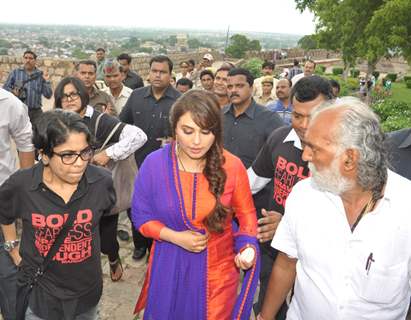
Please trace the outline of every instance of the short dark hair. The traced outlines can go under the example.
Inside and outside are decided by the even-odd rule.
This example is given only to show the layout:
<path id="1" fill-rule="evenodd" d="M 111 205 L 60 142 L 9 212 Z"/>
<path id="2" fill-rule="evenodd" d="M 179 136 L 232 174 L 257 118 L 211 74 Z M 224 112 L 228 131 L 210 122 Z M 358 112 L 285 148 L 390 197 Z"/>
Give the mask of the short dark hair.
<path id="1" fill-rule="evenodd" d="M 252 86 L 254 82 L 254 78 L 250 71 L 246 69 L 242 68 L 234 68 L 230 70 L 228 74 L 229 78 L 231 76 L 242 75 L 246 77 L 246 80 L 250 86 L 250 87 Z"/>
<path id="2" fill-rule="evenodd" d="M 309 59 L 304 62 L 307 63 L 308 62 L 314 64 L 314 69 L 316 66 L 316 62 L 314 60 L 310 59 Z"/>
<path id="3" fill-rule="evenodd" d="M 54 92 L 55 105 L 55 109 L 56 108 L 62 109 L 62 100 L 61 102 L 64 92 L 64 87 L 68 84 L 72 84 L 76 89 L 80 97 L 81 101 L 82 108 L 84 108 L 88 105 L 89 101 L 89 95 L 85 86 L 83 82 L 79 79 L 75 77 L 65 77 L 67 78 L 63 78 L 57 86 Z"/>
<path id="4" fill-rule="evenodd" d="M 269 61 L 264 61 L 262 65 L 262 69 L 266 68 L 267 67 L 268 67 L 273 70 L 275 69 L 275 64 L 273 62 Z"/>
<path id="5" fill-rule="evenodd" d="M 306 102 L 311 101 L 317 98 L 321 94 L 328 100 L 333 98 L 331 86 L 328 80 L 316 75 L 305 77 L 301 78 L 293 87 L 290 94 L 291 102 L 293 98 L 300 102 Z"/>
<path id="6" fill-rule="evenodd" d="M 31 50 L 27 50 L 23 53 L 23 57 L 27 54 L 31 54 L 35 60 L 37 59 L 37 55 Z"/>
<path id="7" fill-rule="evenodd" d="M 101 48 L 97 48 L 96 51 L 96 52 L 101 51 L 105 53 L 106 52 L 105 49 L 100 47 Z"/>
<path id="8" fill-rule="evenodd" d="M 83 133 L 86 135 L 86 139 L 89 145 L 93 145 L 92 136 L 86 124 L 80 115 L 74 112 L 57 109 L 50 111 L 44 112 L 42 116 L 33 128 L 33 136 L 32 140 L 36 149 L 42 150 L 42 152 L 49 157 L 52 157 L 54 148 L 66 142 L 70 132 Z"/>
<path id="9" fill-rule="evenodd" d="M 218 69 L 217 70 L 214 75 L 216 76 L 218 72 L 222 71 L 226 71 L 228 72 L 232 69 L 234 68 L 232 67 L 227 66 L 229 65 L 223 65 Z"/>
<path id="10" fill-rule="evenodd" d="M 329 82 L 332 88 L 337 88 L 338 90 L 339 93 L 340 91 L 340 86 L 339 82 L 333 79 L 330 79 Z"/>
<path id="11" fill-rule="evenodd" d="M 169 67 L 169 71 L 171 75 L 173 68 L 173 63 L 169 57 L 164 55 L 157 55 L 157 56 L 152 57 L 149 63 L 150 69 L 154 62 L 161 63 L 167 62 L 167 63 Z"/>
<path id="12" fill-rule="evenodd" d="M 117 61 L 122 60 L 126 60 L 128 64 L 130 64 L 132 60 L 131 56 L 130 55 L 126 53 L 123 53 L 117 56 Z"/>
<path id="13" fill-rule="evenodd" d="M 200 74 L 200 80 L 201 80 L 203 76 L 207 75 L 212 76 L 210 77 L 214 80 L 215 77 L 212 71 L 208 69 L 203 70 Z"/>
<path id="14" fill-rule="evenodd" d="M 177 81 L 176 86 L 180 85 L 185 86 L 189 86 L 190 90 L 193 86 L 193 82 L 190 79 L 186 78 L 181 78 Z"/>
<path id="15" fill-rule="evenodd" d="M 195 66 L 195 64 L 196 64 L 194 59 L 190 59 L 186 61 L 188 62 L 186 63 L 193 65 L 191 66 Z"/>
<path id="16" fill-rule="evenodd" d="M 78 62 L 75 66 L 75 70 L 78 71 L 79 71 L 79 66 L 82 65 L 92 65 L 94 68 L 96 72 L 97 70 L 97 65 L 95 61 L 93 60 L 82 60 Z"/>

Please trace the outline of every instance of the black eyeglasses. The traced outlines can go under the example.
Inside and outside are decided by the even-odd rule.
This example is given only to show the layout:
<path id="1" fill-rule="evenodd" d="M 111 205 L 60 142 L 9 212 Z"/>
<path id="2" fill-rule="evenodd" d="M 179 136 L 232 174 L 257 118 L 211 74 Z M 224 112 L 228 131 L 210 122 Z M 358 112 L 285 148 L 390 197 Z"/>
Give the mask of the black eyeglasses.
<path id="1" fill-rule="evenodd" d="M 78 99 L 79 97 L 79 96 L 78 92 L 72 92 L 68 94 L 63 93 L 61 100 L 61 101 L 66 102 L 70 100 L 73 101 Z"/>
<path id="2" fill-rule="evenodd" d="M 74 152 L 67 152 L 59 153 L 53 152 L 52 154 L 60 157 L 63 163 L 63 164 L 70 165 L 75 163 L 79 157 L 84 161 L 90 161 L 94 154 L 94 150 L 93 148 L 89 146 L 83 150 L 78 153 Z"/>

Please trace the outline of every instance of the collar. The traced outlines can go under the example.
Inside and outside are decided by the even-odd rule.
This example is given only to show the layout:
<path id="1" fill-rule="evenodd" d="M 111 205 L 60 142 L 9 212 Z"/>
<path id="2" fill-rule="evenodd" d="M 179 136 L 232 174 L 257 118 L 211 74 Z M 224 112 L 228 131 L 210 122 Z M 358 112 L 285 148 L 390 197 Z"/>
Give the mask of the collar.
<path id="1" fill-rule="evenodd" d="M 84 117 L 92 118 L 92 117 L 94 113 L 94 108 L 89 105 L 87 105 L 85 115 L 84 113 Z"/>
<path id="2" fill-rule="evenodd" d="M 161 99 L 164 97 L 168 97 L 174 99 L 178 98 L 178 96 L 176 93 L 177 91 L 173 89 L 171 85 L 169 85 L 163 94 L 163 96 L 159 99 Z M 152 93 L 152 86 L 150 85 L 146 87 L 145 86 L 145 91 L 143 97 L 146 98 L 151 96 L 152 97 L 155 99 L 154 95 Z"/>
<path id="3" fill-rule="evenodd" d="M 257 104 L 253 98 L 252 99 L 250 104 L 244 112 L 245 115 L 251 119 L 254 119 L 255 115 L 256 109 Z M 234 116 L 234 106 L 232 103 L 223 108 L 223 113 L 225 114 L 229 112 L 233 114 Z"/>
<path id="4" fill-rule="evenodd" d="M 407 148 L 411 146 L 411 129 L 410 129 L 407 136 L 405 138 L 398 147 L 401 148 Z"/>
<path id="5" fill-rule="evenodd" d="M 299 148 L 297 149 L 303 150 L 302 146 L 301 141 L 294 129 L 291 129 L 291 130 L 288 134 L 283 141 L 283 143 L 289 142 L 293 142 L 294 147 Z"/>
<path id="6" fill-rule="evenodd" d="M 33 172 L 32 173 L 32 180 L 30 188 L 30 190 L 37 190 L 38 188 L 44 184 L 43 181 L 43 176 L 44 166 L 42 162 L 43 161 L 40 161 L 32 167 Z M 101 179 L 102 176 L 98 173 L 100 172 L 94 168 L 90 168 L 95 166 L 91 165 L 88 165 L 85 172 L 82 177 L 79 183 L 79 187 L 82 187 L 82 185 L 95 183 L 96 182 Z"/>

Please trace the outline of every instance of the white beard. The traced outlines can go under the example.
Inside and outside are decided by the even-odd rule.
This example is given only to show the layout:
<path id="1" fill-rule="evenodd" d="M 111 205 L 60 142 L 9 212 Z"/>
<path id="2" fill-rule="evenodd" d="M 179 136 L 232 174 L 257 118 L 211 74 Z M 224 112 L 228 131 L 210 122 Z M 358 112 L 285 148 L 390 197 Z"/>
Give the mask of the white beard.
<path id="1" fill-rule="evenodd" d="M 339 169 L 338 159 L 339 158 L 335 157 L 329 167 L 325 168 L 320 171 L 317 170 L 313 164 L 310 161 L 308 165 L 312 176 L 312 181 L 315 188 L 322 191 L 326 191 L 332 193 L 336 195 L 340 195 L 353 187 L 353 182 L 346 178 L 341 175 Z"/>

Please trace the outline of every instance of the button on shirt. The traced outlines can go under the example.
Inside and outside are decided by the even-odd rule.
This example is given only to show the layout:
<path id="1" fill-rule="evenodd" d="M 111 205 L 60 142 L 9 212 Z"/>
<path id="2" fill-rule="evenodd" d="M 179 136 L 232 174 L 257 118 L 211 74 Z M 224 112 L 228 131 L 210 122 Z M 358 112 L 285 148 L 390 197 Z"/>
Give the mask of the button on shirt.
<path id="1" fill-rule="evenodd" d="M 296 268 L 297 274 L 293 298 L 286 319 L 316 320 L 321 319 L 391 319 L 405 319 L 410 299 L 411 257 L 411 206 L 409 202 L 411 191 L 411 182 L 389 170 L 384 196 L 373 211 L 363 216 L 353 233 L 350 229 L 341 198 L 330 193 L 317 190 L 310 177 L 296 184 L 287 200 L 284 216 L 280 223 L 272 242 L 273 247 L 293 258 L 298 259 Z"/>
<path id="2" fill-rule="evenodd" d="M 50 81 L 44 80 L 42 71 L 38 69 L 34 69 L 34 70 L 30 75 L 23 67 L 14 70 L 10 73 L 8 79 L 4 85 L 4 89 L 11 91 L 16 87 L 21 87 L 25 81 L 23 88 L 27 89 L 26 90 L 26 96 L 25 103 L 29 109 L 40 109 L 42 105 L 42 95 L 49 99 L 52 95 L 52 90 Z M 35 78 L 34 80 L 28 81 L 29 77 Z"/>
<path id="3" fill-rule="evenodd" d="M 271 112 L 264 107 L 252 100 L 251 105 L 245 110 L 246 111 L 235 118 L 234 107 L 232 104 L 228 105 L 223 108 L 223 126 L 224 130 L 223 134 L 224 140 L 224 148 L 226 149 L 241 159 L 246 168 L 250 167 L 260 149 L 273 130 L 283 125 L 282 121 L 277 114 Z"/>
<path id="4" fill-rule="evenodd" d="M 179 92 L 170 86 L 166 90 L 161 98 L 157 101 L 153 94 L 150 86 L 134 90 L 128 100 L 119 116 L 121 121 L 129 124 L 133 124 L 139 127 L 146 133 L 148 140 L 135 154 L 136 162 L 138 166 L 140 166 L 148 154 L 160 148 L 162 143 L 156 139 L 171 136 L 171 130 L 169 122 L 169 112 L 171 107 L 180 95 Z"/>

